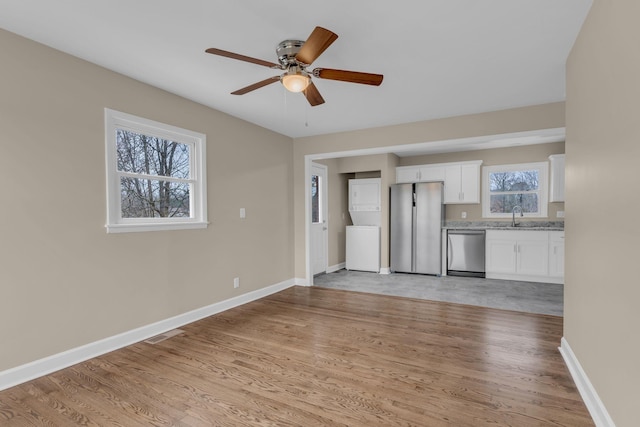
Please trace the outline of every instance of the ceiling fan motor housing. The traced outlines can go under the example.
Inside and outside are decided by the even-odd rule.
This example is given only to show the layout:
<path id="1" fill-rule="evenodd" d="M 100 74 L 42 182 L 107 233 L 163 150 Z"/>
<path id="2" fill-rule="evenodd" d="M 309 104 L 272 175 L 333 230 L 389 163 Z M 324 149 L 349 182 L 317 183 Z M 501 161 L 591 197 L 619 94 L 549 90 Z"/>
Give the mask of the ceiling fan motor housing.
<path id="1" fill-rule="evenodd" d="M 285 69 L 292 65 L 299 65 L 295 57 L 305 42 L 300 40 L 285 40 L 278 44 L 276 48 L 276 52 L 280 63 Z"/>

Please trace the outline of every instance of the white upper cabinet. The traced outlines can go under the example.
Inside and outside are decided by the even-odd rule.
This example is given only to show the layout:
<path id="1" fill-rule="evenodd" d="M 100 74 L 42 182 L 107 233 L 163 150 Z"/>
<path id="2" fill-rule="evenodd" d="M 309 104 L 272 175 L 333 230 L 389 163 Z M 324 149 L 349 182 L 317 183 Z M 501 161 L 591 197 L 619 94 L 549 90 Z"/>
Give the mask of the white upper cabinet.
<path id="1" fill-rule="evenodd" d="M 470 161 L 466 162 L 447 163 L 413 166 L 396 167 L 396 183 L 419 182 L 444 181 L 444 204 L 451 204 L 480 203 L 480 166 L 483 161 Z"/>
<path id="2" fill-rule="evenodd" d="M 412 166 L 396 167 L 396 183 L 426 182 L 439 181 L 444 181 L 445 177 L 445 170 L 444 166 L 438 165 L 425 165 L 421 166 Z"/>
<path id="3" fill-rule="evenodd" d="M 549 156 L 550 164 L 550 195 L 549 202 L 565 202 L 565 155 L 563 154 Z"/>
<path id="4" fill-rule="evenodd" d="M 480 203 L 480 169 L 481 161 L 473 161 L 447 165 L 445 168 L 444 204 L 463 204 Z"/>
<path id="5" fill-rule="evenodd" d="M 420 182 L 420 166 L 406 166 L 404 167 L 396 167 L 396 183 L 405 183 Z"/>
<path id="6" fill-rule="evenodd" d="M 428 166 L 419 166 L 420 172 L 420 181 L 425 182 L 440 181 L 444 181 L 445 177 L 445 167 L 437 165 L 432 165 Z"/>

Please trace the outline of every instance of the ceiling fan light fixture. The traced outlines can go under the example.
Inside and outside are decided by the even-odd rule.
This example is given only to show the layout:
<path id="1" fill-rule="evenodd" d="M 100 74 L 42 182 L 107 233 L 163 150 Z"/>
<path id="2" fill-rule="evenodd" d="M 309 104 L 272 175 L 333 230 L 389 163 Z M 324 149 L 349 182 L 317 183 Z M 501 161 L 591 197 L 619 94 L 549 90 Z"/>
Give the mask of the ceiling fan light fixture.
<path id="1" fill-rule="evenodd" d="M 282 76 L 281 80 L 284 87 L 291 92 L 298 93 L 304 91 L 310 83 L 311 80 L 309 75 L 305 71 L 300 69 L 297 67 L 291 67 L 287 73 Z"/>

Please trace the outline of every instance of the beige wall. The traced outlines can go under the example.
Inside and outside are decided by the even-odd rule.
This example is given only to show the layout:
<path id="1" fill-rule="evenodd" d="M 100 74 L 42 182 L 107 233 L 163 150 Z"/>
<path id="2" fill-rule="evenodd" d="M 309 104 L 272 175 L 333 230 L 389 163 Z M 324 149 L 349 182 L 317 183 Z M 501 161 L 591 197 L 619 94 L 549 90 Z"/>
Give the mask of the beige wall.
<path id="1" fill-rule="evenodd" d="M 340 133 L 294 139 L 294 202 L 295 234 L 295 274 L 297 278 L 306 278 L 305 205 L 304 175 L 305 171 L 305 157 L 327 153 L 336 153 L 353 150 L 388 147 L 398 145 L 439 141 L 452 139 L 509 133 L 564 127 L 564 102 L 556 103 L 442 119 Z"/>
<path id="2" fill-rule="evenodd" d="M 565 312 L 564 335 L 614 421 L 618 427 L 638 426 L 638 403 L 640 399 L 640 336 L 637 331 L 640 324 L 640 289 L 637 264 L 639 255 L 640 229 L 635 218 L 640 209 L 639 187 L 640 135 L 640 27 L 637 22 L 640 15 L 640 2 L 633 0 L 606 1 L 595 0 L 590 13 L 578 37 L 567 63 L 566 213 L 567 217 L 566 238 Z"/>
<path id="3" fill-rule="evenodd" d="M 479 160 L 483 161 L 482 166 L 548 161 L 548 157 L 553 154 L 561 154 L 565 152 L 564 142 L 552 143 L 506 148 L 469 151 L 400 158 L 400 166 L 420 165 L 425 164 Z M 461 212 L 467 212 L 467 221 L 478 221 L 487 220 L 482 217 L 482 204 L 447 204 L 446 209 L 446 220 L 462 221 Z M 557 211 L 564 211 L 564 203 L 555 202 L 548 204 L 548 218 L 527 218 L 527 221 L 564 221 L 557 218 Z M 481 180 L 481 192 L 483 184 Z"/>
<path id="4" fill-rule="evenodd" d="M 292 186 L 293 176 L 291 139 L 229 116 L 0 30 L 2 62 L 0 69 L 0 179 L 3 188 L 0 221 L 0 371 L 292 278 L 293 274 Z M 104 227 L 106 218 L 104 108 L 107 107 L 207 134 L 209 228 L 202 230 L 107 234 Z M 247 219 L 239 220 L 238 208 L 246 207 Z M 240 289 L 233 289 L 232 279 L 240 276 Z"/>

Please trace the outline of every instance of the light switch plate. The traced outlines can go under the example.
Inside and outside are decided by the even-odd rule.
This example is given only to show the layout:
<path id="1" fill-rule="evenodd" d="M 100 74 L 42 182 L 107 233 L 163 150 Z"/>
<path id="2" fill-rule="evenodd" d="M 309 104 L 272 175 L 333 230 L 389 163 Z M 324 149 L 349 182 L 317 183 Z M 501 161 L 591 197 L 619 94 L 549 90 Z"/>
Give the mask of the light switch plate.
<path id="1" fill-rule="evenodd" d="M 240 208 L 240 217 L 241 219 L 245 219 L 246 217 L 246 213 L 245 208 Z"/>

